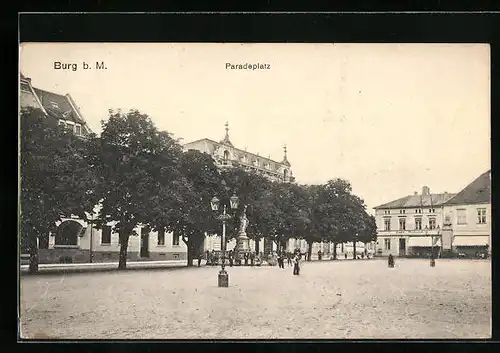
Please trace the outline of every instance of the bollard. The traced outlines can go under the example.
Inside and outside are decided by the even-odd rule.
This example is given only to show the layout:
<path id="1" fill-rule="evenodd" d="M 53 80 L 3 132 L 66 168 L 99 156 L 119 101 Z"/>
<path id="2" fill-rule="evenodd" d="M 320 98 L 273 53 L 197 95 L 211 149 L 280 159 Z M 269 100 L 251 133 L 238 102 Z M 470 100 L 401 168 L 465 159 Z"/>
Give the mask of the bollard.
<path id="1" fill-rule="evenodd" d="M 228 287 L 228 273 L 224 270 L 220 270 L 218 276 L 218 287 Z"/>

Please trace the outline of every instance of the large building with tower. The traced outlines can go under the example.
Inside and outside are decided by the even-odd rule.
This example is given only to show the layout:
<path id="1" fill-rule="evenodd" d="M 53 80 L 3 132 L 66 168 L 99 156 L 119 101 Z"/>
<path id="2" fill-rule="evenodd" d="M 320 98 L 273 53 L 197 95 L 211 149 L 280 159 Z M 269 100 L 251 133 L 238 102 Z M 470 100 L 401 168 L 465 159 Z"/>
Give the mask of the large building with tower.
<path id="1" fill-rule="evenodd" d="M 284 155 L 283 160 L 279 161 L 250 152 L 245 149 L 240 149 L 234 146 L 230 140 L 229 135 L 229 127 L 227 122 L 225 128 L 226 132 L 224 138 L 218 142 L 205 138 L 188 143 L 184 145 L 185 150 L 194 149 L 209 154 L 214 160 L 216 166 L 222 169 L 235 167 L 250 171 L 256 172 L 264 176 L 273 181 L 282 182 L 293 182 L 295 179 L 292 172 L 291 165 L 287 158 L 287 153 L 286 146 L 284 146 Z"/>

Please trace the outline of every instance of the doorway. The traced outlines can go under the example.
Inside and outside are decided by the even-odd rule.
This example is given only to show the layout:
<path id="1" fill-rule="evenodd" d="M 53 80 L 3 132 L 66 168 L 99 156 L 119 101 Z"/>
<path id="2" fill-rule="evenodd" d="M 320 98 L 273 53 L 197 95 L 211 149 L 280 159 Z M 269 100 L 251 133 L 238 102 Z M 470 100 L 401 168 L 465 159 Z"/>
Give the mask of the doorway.
<path id="1" fill-rule="evenodd" d="M 399 241 L 399 257 L 405 257 L 406 255 L 406 239 L 402 238 L 400 238 Z"/>
<path id="2" fill-rule="evenodd" d="M 145 228 L 141 228 L 141 240 L 140 257 L 149 257 L 149 229 Z"/>

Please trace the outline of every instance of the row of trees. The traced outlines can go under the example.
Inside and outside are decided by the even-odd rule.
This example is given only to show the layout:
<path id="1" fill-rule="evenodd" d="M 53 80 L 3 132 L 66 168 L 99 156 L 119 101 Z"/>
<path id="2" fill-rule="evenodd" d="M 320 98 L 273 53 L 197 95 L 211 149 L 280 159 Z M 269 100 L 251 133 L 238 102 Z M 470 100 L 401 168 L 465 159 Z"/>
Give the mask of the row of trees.
<path id="1" fill-rule="evenodd" d="M 281 247 L 290 237 L 307 239 L 311 254 L 312 242 L 327 241 L 337 243 L 351 241 L 367 242 L 376 239 L 375 219 L 367 213 L 363 200 L 352 194 L 351 184 L 341 179 L 332 180 L 323 185 L 300 185 L 271 182 L 262 176 L 239 169 L 218 170 L 210 155 L 193 150 L 184 152 L 181 145 L 171 134 L 158 130 L 148 116 L 137 111 L 110 111 L 108 120 L 102 122 L 102 136 L 91 135 L 83 139 L 57 127 L 39 109 L 22 110 L 21 123 L 21 201 L 20 226 L 21 242 L 30 250 L 30 271 L 38 271 L 37 239 L 48 236 L 63 215 L 76 215 L 86 220 L 96 204 L 101 204 L 98 214 L 92 217 L 96 229 L 110 220 L 115 221 L 114 231 L 119 234 L 120 246 L 119 268 L 126 268 L 128 241 L 138 224 L 153 230 L 161 229 L 179 234 L 187 245 L 189 267 L 206 234 L 218 234 L 221 226 L 210 209 L 210 200 L 214 195 L 226 202 L 234 192 L 240 199 L 240 204 L 248 205 L 247 214 L 250 221 L 247 234 L 258 242 L 261 238 L 269 238 Z M 237 210 L 228 227 L 228 239 L 236 236 L 241 210 Z"/>

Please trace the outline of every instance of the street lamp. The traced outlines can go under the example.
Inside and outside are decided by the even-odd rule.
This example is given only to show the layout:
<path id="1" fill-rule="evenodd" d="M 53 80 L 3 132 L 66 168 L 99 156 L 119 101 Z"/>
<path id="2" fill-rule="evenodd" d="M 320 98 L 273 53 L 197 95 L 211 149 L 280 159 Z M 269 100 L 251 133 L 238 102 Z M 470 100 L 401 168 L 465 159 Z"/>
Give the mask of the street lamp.
<path id="1" fill-rule="evenodd" d="M 227 271 L 225 271 L 226 244 L 226 222 L 233 217 L 226 212 L 226 205 L 224 202 L 223 209 L 223 213 L 215 218 L 222 221 L 222 231 L 221 244 L 222 258 L 221 269 L 218 275 L 218 287 L 228 287 L 228 276 Z M 238 209 L 239 199 L 234 193 L 233 196 L 229 198 L 231 210 Z M 217 197 L 213 197 L 210 202 L 212 211 L 218 211 L 220 201 Z"/>

